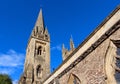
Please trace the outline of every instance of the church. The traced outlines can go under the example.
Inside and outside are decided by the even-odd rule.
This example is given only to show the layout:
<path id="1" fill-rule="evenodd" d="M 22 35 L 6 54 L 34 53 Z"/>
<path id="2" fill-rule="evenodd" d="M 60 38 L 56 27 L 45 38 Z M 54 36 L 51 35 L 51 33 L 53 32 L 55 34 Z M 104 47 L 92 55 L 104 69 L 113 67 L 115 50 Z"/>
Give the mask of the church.
<path id="1" fill-rule="evenodd" d="M 20 78 L 19 83 L 17 84 L 120 84 L 120 5 L 96 28 L 76 49 L 74 46 L 73 40 L 71 38 L 70 41 L 70 50 L 67 50 L 64 46 L 63 44 L 62 48 L 62 52 L 63 62 L 53 73 L 50 73 L 50 35 L 47 29 L 45 26 L 41 9 L 37 19 L 34 27 L 31 34 L 27 45 L 25 62 L 24 65 L 24 71 Z"/>

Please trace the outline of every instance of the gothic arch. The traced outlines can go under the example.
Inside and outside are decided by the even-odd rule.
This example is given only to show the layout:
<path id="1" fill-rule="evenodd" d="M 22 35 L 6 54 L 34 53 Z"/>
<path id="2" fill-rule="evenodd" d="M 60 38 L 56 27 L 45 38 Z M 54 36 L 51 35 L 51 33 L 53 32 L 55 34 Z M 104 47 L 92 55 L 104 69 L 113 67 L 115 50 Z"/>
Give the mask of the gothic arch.
<path id="1" fill-rule="evenodd" d="M 119 82 L 120 82 L 120 81 L 118 81 L 117 80 L 115 76 L 118 71 L 120 72 L 120 66 L 117 66 L 117 60 L 119 60 L 120 62 L 120 57 L 118 56 L 117 55 L 118 48 L 120 45 L 120 40 L 116 41 L 118 40 L 114 41 L 116 40 L 111 40 L 107 49 L 106 52 L 105 66 L 106 76 L 106 83 L 109 84 L 117 84 L 117 82 Z"/>
<path id="2" fill-rule="evenodd" d="M 81 81 L 80 80 L 75 74 L 71 73 L 68 79 L 67 84 L 81 84 Z"/>
<path id="3" fill-rule="evenodd" d="M 41 78 L 42 76 L 42 69 L 41 65 L 38 65 L 36 68 L 36 74 L 38 78 Z"/>
<path id="4" fill-rule="evenodd" d="M 39 46 L 37 49 L 37 55 L 42 55 L 42 46 Z"/>

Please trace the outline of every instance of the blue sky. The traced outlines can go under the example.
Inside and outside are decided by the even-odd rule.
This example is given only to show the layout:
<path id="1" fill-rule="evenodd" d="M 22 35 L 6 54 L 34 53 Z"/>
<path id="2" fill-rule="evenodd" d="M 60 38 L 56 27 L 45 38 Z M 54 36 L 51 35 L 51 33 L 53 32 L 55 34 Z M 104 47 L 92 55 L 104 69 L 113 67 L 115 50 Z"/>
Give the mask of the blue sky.
<path id="1" fill-rule="evenodd" d="M 20 75 L 21 74 L 22 74 L 26 50 L 27 43 L 31 32 L 33 28 L 39 12 L 40 8 L 42 8 L 45 22 L 51 37 L 51 72 L 54 67 L 55 69 L 61 64 L 62 60 L 61 51 L 61 47 L 64 42 L 65 46 L 65 47 L 69 49 L 69 41 L 71 36 L 71 34 L 74 41 L 76 47 L 97 27 L 116 7 L 116 6 L 120 4 L 120 0 L 0 0 L 0 73 L 6 73 L 10 75 L 14 82 L 14 84 L 16 84 L 15 82 L 19 79 Z"/>

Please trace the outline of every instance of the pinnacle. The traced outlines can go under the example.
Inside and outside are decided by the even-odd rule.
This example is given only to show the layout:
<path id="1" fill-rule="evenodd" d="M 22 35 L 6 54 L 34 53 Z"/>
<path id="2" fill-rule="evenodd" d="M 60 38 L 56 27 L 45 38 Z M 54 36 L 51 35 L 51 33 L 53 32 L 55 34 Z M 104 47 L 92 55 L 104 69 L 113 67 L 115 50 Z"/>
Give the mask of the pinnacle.
<path id="1" fill-rule="evenodd" d="M 62 49 L 65 49 L 65 47 L 63 43 L 62 45 Z"/>
<path id="2" fill-rule="evenodd" d="M 71 35 L 70 42 L 70 46 L 71 50 L 74 50 L 74 43 Z"/>

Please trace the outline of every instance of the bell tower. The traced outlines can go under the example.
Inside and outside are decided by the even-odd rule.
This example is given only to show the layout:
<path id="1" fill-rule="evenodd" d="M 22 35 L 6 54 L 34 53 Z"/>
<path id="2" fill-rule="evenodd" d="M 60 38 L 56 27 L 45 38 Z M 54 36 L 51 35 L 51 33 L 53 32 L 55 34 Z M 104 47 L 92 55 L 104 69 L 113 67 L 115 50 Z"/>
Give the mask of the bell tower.
<path id="1" fill-rule="evenodd" d="M 24 72 L 23 76 L 25 84 L 42 84 L 42 82 L 50 73 L 50 36 L 49 36 L 47 28 L 45 28 L 44 22 L 42 14 L 42 10 L 41 9 L 37 19 L 36 23 L 32 31 L 27 47 L 26 52 L 26 57 L 24 67 Z M 23 84 L 22 82 L 21 84 Z"/>

